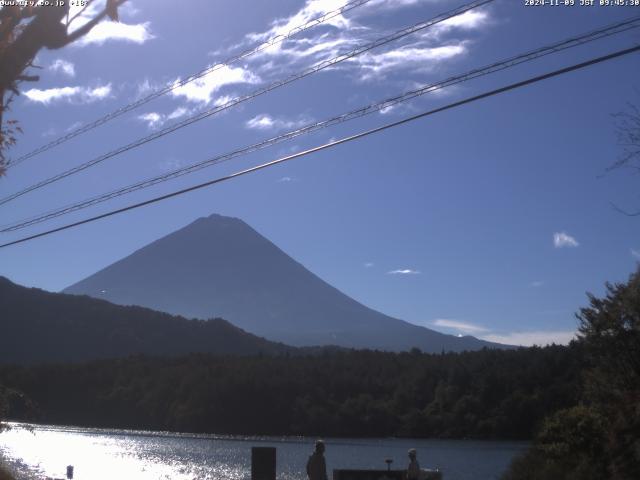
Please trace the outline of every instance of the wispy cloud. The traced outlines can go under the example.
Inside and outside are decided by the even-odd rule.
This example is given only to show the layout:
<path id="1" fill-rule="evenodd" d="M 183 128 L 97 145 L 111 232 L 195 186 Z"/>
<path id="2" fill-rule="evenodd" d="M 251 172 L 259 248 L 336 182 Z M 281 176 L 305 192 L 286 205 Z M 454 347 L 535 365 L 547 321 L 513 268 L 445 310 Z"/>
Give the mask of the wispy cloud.
<path id="1" fill-rule="evenodd" d="M 163 125 L 168 121 L 175 120 L 185 116 L 193 112 L 191 110 L 184 107 L 178 107 L 171 112 L 167 114 L 163 114 L 158 112 L 150 112 L 137 116 L 137 119 L 147 124 L 147 128 L 153 129 L 157 128 Z"/>
<path id="2" fill-rule="evenodd" d="M 103 21 L 97 25 L 88 33 L 71 45 L 82 47 L 95 44 L 100 45 L 112 41 L 121 41 L 138 44 L 143 44 L 155 38 L 151 31 L 149 22 L 134 24 L 127 24 L 119 22 Z"/>
<path id="3" fill-rule="evenodd" d="M 433 326 L 446 328 L 451 329 L 467 334 L 476 334 L 489 331 L 488 329 L 478 325 L 468 322 L 451 319 L 437 319 L 432 322 Z"/>
<path id="4" fill-rule="evenodd" d="M 71 78 L 75 77 L 75 67 L 73 63 L 62 59 L 55 59 L 48 68 L 53 72 L 58 72 L 63 74 Z"/>
<path id="5" fill-rule="evenodd" d="M 364 265 L 365 268 L 370 268 L 374 266 L 374 263 L 372 262 L 365 262 Z"/>
<path id="6" fill-rule="evenodd" d="M 163 172 L 168 172 L 176 170 L 181 168 L 186 165 L 186 161 L 182 159 L 171 158 L 162 161 L 158 165 L 159 170 Z"/>
<path id="7" fill-rule="evenodd" d="M 489 16 L 487 10 L 473 10 L 449 19 L 388 46 L 365 53 L 342 64 L 339 68 L 359 72 L 353 78 L 360 80 L 370 80 L 392 74 L 406 76 L 407 72 L 422 72 L 450 59 L 467 53 L 469 41 L 461 39 L 451 40 L 443 39 L 449 33 L 481 28 L 488 24 Z M 420 2 L 409 0 L 376 1 L 344 15 L 338 15 L 327 22 L 312 29 L 271 46 L 252 56 L 248 61 L 257 71 L 272 74 L 279 69 L 289 69 L 295 65 L 316 63 L 343 54 L 383 33 L 379 26 L 365 24 L 367 12 L 373 12 L 382 8 L 393 10 Z M 318 17 L 342 5 L 342 0 L 308 0 L 302 8 L 288 17 L 276 19 L 266 31 L 248 34 L 244 43 L 263 42 L 278 35 L 284 35 L 296 26 Z"/>
<path id="8" fill-rule="evenodd" d="M 41 135 L 41 136 L 46 137 L 50 137 L 56 135 L 57 135 L 57 131 L 55 127 L 49 127 L 49 128 L 42 132 Z"/>
<path id="9" fill-rule="evenodd" d="M 553 236 L 553 243 L 555 248 L 574 247 L 578 247 L 579 245 L 578 241 L 573 237 L 564 232 L 556 232 Z"/>
<path id="10" fill-rule="evenodd" d="M 576 335 L 576 331 L 554 331 L 539 330 L 537 331 L 519 331 L 504 333 L 493 333 L 481 336 L 481 339 L 493 342 L 512 345 L 527 346 L 531 346 L 536 345 L 541 346 L 548 345 L 553 343 L 567 345 Z"/>
<path id="11" fill-rule="evenodd" d="M 384 107 L 379 110 L 379 114 L 384 115 L 393 115 L 404 114 L 415 110 L 415 106 L 410 103 L 398 103 L 396 104 L 391 104 Z"/>
<path id="12" fill-rule="evenodd" d="M 66 133 L 70 132 L 82 126 L 82 122 L 78 121 L 76 121 L 69 125 L 65 130 Z"/>
<path id="13" fill-rule="evenodd" d="M 272 130 L 295 129 L 309 122 L 309 119 L 287 120 L 280 118 L 275 118 L 267 114 L 261 114 L 252 118 L 246 122 L 245 126 L 250 129 L 265 130 Z"/>
<path id="14" fill-rule="evenodd" d="M 483 27 L 487 25 L 489 21 L 489 16 L 487 12 L 483 10 L 470 10 L 446 20 L 436 25 L 436 30 L 441 33 L 457 28 L 462 29 L 475 29 Z"/>
<path id="15" fill-rule="evenodd" d="M 28 100 L 45 105 L 58 101 L 66 101 L 70 103 L 75 103 L 80 104 L 91 103 L 108 98 L 111 94 L 111 84 L 91 88 L 93 87 L 71 86 L 46 89 L 32 89 L 22 92 Z"/>
<path id="16" fill-rule="evenodd" d="M 380 77 L 392 72 L 396 72 L 400 69 L 424 70 L 429 68 L 433 65 L 445 60 L 464 54 L 467 50 L 464 43 L 459 43 L 432 47 L 407 46 L 379 53 L 368 53 L 358 56 L 355 60 L 364 71 L 361 77 L 363 80 L 367 80 Z"/>
<path id="17" fill-rule="evenodd" d="M 175 109 L 166 116 L 167 120 L 172 120 L 180 118 L 188 115 L 193 112 L 189 109 L 185 107 L 178 107 Z"/>
<path id="18" fill-rule="evenodd" d="M 206 104 L 210 103 L 213 99 L 214 94 L 224 86 L 234 84 L 256 84 L 262 82 L 259 76 L 242 67 L 230 67 L 225 65 L 211 73 L 172 90 L 171 94 L 175 97 L 182 97 L 191 102 Z M 178 85 L 181 79 L 176 79 L 173 85 Z"/>
<path id="19" fill-rule="evenodd" d="M 289 183 L 297 181 L 297 178 L 289 176 L 283 176 L 276 181 L 279 183 Z"/>
<path id="20" fill-rule="evenodd" d="M 136 95 L 138 98 L 146 96 L 165 85 L 157 85 L 153 83 L 147 78 L 142 81 L 138 82 L 136 86 L 136 91 L 137 89 Z"/>
<path id="21" fill-rule="evenodd" d="M 163 121 L 163 117 L 159 113 L 155 112 L 150 112 L 138 116 L 137 118 L 147 124 L 148 128 L 152 129 L 156 128 L 161 125 L 162 125 Z"/>
<path id="22" fill-rule="evenodd" d="M 59 135 L 59 131 L 58 128 L 52 126 L 43 132 L 42 135 L 43 137 L 47 137 L 55 135 Z M 82 122 L 76 121 L 71 124 L 66 128 L 62 130 L 64 133 L 68 133 L 82 126 Z"/>
<path id="23" fill-rule="evenodd" d="M 296 27 L 304 24 L 340 7 L 344 4 L 344 0 L 308 0 L 304 6 L 299 11 L 288 17 L 275 20 L 272 24 L 271 28 L 263 32 L 257 33 L 251 33 L 247 35 L 249 40 L 263 42 L 277 36 L 286 34 Z M 324 25 L 341 29 L 348 28 L 351 24 L 349 20 L 343 15 L 338 15 L 326 21 Z"/>
<path id="24" fill-rule="evenodd" d="M 422 273 L 418 270 L 412 269 L 406 268 L 408 269 L 398 269 L 386 272 L 388 273 L 386 274 L 397 275 L 416 275 Z"/>
<path id="25" fill-rule="evenodd" d="M 141 11 L 133 2 L 126 2 L 119 7 L 119 12 L 121 17 L 125 16 L 130 17 L 135 17 L 139 15 Z"/>
<path id="26" fill-rule="evenodd" d="M 531 287 L 538 288 L 544 285 L 544 282 L 542 281 L 537 280 L 530 283 L 530 285 Z"/>
<path id="27" fill-rule="evenodd" d="M 638 259 L 640 259 L 640 251 L 634 249 L 630 249 L 630 252 L 632 256 Z"/>

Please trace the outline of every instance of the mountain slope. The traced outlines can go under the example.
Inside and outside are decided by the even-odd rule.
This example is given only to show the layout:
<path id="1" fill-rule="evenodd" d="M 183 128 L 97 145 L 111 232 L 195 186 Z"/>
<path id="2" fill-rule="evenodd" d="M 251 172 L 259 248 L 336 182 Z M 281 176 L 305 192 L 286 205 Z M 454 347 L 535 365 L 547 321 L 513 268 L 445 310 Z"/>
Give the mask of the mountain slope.
<path id="1" fill-rule="evenodd" d="M 402 350 L 418 347 L 429 352 L 472 350 L 488 346 L 499 346 L 470 337 L 460 338 L 443 334 L 390 317 L 366 307 L 331 286 L 306 269 L 241 220 L 217 215 L 201 218 L 187 226 L 152 243 L 93 275 L 67 288 L 65 293 L 84 294 L 124 305 L 139 305 L 175 314 L 204 319 L 214 316 L 220 316 L 248 331 L 267 338 L 298 346 L 331 344 L 348 347 Z"/>
<path id="2" fill-rule="evenodd" d="M 74 361 L 125 356 L 135 354 L 166 355 L 179 355 L 195 352 L 222 354 L 270 354 L 290 352 L 294 349 L 281 344 L 274 343 L 245 332 L 222 319 L 203 321 L 189 320 L 140 307 L 123 307 L 85 296 L 68 295 L 19 286 L 0 276 L 0 304 L 2 308 L 0 319 L 0 363 L 32 363 L 58 361 Z"/>

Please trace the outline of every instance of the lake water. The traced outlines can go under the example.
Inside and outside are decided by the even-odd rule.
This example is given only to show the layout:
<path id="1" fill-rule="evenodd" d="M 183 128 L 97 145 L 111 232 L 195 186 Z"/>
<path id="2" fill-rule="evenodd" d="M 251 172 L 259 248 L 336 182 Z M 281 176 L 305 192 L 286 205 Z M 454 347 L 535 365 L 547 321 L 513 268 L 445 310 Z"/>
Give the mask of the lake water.
<path id="1" fill-rule="evenodd" d="M 292 437 L 244 437 L 182 434 L 120 430 L 111 430 L 12 423 L 10 430 L 0 434 L 0 456 L 23 478 L 65 478 L 67 465 L 74 465 L 74 480 L 154 479 L 190 480 L 195 479 L 216 479 L 242 480 L 250 478 L 251 446 L 273 446 L 277 448 L 277 471 L 279 480 L 304 480 L 306 460 L 313 449 L 315 439 Z M 327 446 L 326 454 L 329 477 L 333 468 L 386 468 L 384 458 L 393 458 L 393 468 L 405 468 L 407 461 L 407 450 L 415 447 L 418 451 L 418 460 L 423 468 L 441 468 L 445 480 L 471 480 L 496 479 L 506 468 L 513 456 L 525 450 L 528 444 L 520 442 L 460 441 L 396 439 L 325 439 Z"/>

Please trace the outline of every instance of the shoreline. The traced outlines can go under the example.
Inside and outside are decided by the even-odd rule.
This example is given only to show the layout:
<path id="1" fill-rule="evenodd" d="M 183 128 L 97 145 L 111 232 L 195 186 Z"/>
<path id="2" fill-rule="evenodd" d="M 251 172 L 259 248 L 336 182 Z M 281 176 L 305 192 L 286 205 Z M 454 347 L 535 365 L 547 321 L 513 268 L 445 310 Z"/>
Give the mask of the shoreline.
<path id="1" fill-rule="evenodd" d="M 201 439 L 235 441 L 244 441 L 294 443 L 313 441 L 318 438 L 331 439 L 337 444 L 349 445 L 349 440 L 358 441 L 356 444 L 363 440 L 390 439 L 412 441 L 464 442 L 501 443 L 518 443 L 527 444 L 531 443 L 532 439 L 513 438 L 474 437 L 470 436 L 460 437 L 437 437 L 371 436 L 361 435 L 339 436 L 308 434 L 310 435 L 280 434 L 248 434 L 187 432 L 167 430 L 141 429 L 121 427 L 105 427 L 49 423 L 27 422 L 15 420 L 10 420 L 3 422 L 7 425 L 20 428 L 37 428 L 44 430 L 66 431 L 70 433 L 81 433 L 88 430 L 99 434 L 119 436 L 166 437 L 189 439 Z"/>

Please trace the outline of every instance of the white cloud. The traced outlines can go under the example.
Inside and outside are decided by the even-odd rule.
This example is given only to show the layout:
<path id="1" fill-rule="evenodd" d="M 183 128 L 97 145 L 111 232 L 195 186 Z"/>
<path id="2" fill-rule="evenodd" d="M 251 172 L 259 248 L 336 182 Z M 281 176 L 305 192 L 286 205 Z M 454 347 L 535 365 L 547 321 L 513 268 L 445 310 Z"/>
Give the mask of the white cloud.
<path id="1" fill-rule="evenodd" d="M 344 5 L 344 0 L 308 0 L 302 9 L 288 17 L 279 19 L 272 22 L 272 26 L 269 30 L 259 33 L 251 33 L 246 36 L 251 40 L 263 42 L 280 35 L 285 35 L 297 26 L 306 24 L 310 21 L 315 19 Z M 342 29 L 347 28 L 351 25 L 348 19 L 342 15 L 338 15 L 328 20 L 323 24 Z"/>
<path id="2" fill-rule="evenodd" d="M 119 7 L 119 12 L 121 17 L 123 16 L 134 17 L 139 15 L 141 11 L 141 10 L 134 5 L 134 2 L 126 2 Z"/>
<path id="3" fill-rule="evenodd" d="M 367 262 L 363 264 L 365 268 L 370 268 L 374 266 L 374 263 L 372 262 Z"/>
<path id="4" fill-rule="evenodd" d="M 143 81 L 138 83 L 136 87 L 137 87 L 137 97 L 143 97 L 153 92 L 159 88 L 159 86 L 155 85 L 146 77 Z"/>
<path id="5" fill-rule="evenodd" d="M 451 319 L 436 319 L 429 325 L 433 326 L 450 329 L 465 335 L 474 335 L 483 340 L 510 345 L 527 346 L 537 345 L 542 346 L 552 344 L 568 344 L 576 335 L 576 331 L 560 330 L 540 330 L 503 332 L 493 332 L 489 329 L 479 325 L 470 322 Z"/>
<path id="6" fill-rule="evenodd" d="M 259 115 L 246 122 L 247 128 L 258 129 L 270 129 L 274 127 L 275 121 L 268 115 Z"/>
<path id="7" fill-rule="evenodd" d="M 398 270 L 394 270 L 387 272 L 387 274 L 398 275 L 416 275 L 421 273 L 420 271 L 412 269 L 396 269 Z"/>
<path id="8" fill-rule="evenodd" d="M 143 114 L 138 116 L 137 119 L 147 124 L 147 128 L 154 129 L 163 125 L 168 121 L 175 120 L 190 114 L 193 112 L 189 109 L 184 107 L 178 107 L 168 114 L 164 114 L 156 112 L 151 112 Z"/>
<path id="9" fill-rule="evenodd" d="M 462 321 L 450 319 L 437 319 L 432 322 L 432 326 L 442 327 L 456 330 L 462 332 L 466 334 L 475 334 L 489 331 L 488 329 L 469 322 Z"/>
<path id="10" fill-rule="evenodd" d="M 220 89 L 226 85 L 237 84 L 256 84 L 262 82 L 259 76 L 242 67 L 231 67 L 224 65 L 211 73 L 181 86 L 176 87 L 171 93 L 173 97 L 183 97 L 192 102 L 207 104 L 211 102 L 215 93 Z M 181 79 L 176 79 L 173 85 L 178 85 Z"/>
<path id="11" fill-rule="evenodd" d="M 71 78 L 75 77 L 75 68 L 74 64 L 68 61 L 61 59 L 55 59 L 49 67 L 50 70 L 54 72 L 59 72 Z"/>
<path id="12" fill-rule="evenodd" d="M 111 93 L 111 84 L 91 88 L 77 86 L 71 87 L 64 87 L 45 89 L 32 89 L 22 92 L 30 101 L 47 105 L 52 102 L 65 100 L 71 103 L 80 103 L 78 104 L 90 103 L 107 98 Z"/>
<path id="13" fill-rule="evenodd" d="M 91 44 L 97 44 L 101 45 L 110 40 L 131 42 L 141 44 L 156 37 L 151 32 L 149 22 L 134 24 L 123 23 L 121 19 L 135 17 L 141 12 L 132 2 L 126 2 L 119 7 L 120 22 L 105 19 L 97 25 L 88 33 L 76 41 L 72 45 L 81 47 Z M 104 2 L 90 2 L 85 9 L 84 2 L 66 2 L 70 4 L 69 13 L 69 18 L 75 18 L 71 25 L 70 33 L 73 32 L 93 19 L 104 7 Z"/>
<path id="14" fill-rule="evenodd" d="M 445 30 L 449 30 L 453 28 L 472 29 L 480 28 L 486 24 L 489 18 L 487 11 L 477 10 L 469 10 L 461 14 L 446 20 L 436 25 L 437 29 L 441 31 Z"/>
<path id="15" fill-rule="evenodd" d="M 249 60 L 264 75 L 272 74 L 280 69 L 289 69 L 301 62 L 308 65 L 347 53 L 357 46 L 370 42 L 376 36 L 384 34 L 378 26 L 360 23 L 369 12 L 379 11 L 380 8 L 393 9 L 419 3 L 419 0 L 378 0 L 370 3 L 364 8 L 358 8 L 344 15 L 339 15 L 325 23 L 271 46 L 252 56 Z M 467 52 L 467 42 L 459 40 L 452 42 L 443 42 L 439 39 L 451 31 L 476 29 L 488 23 L 489 15 L 486 11 L 473 10 L 433 25 L 402 40 L 403 45 L 392 44 L 390 48 L 368 52 L 332 68 L 358 70 L 357 79 L 362 79 L 361 69 L 365 70 L 364 79 L 369 80 L 392 72 L 400 74 L 401 70 L 425 71 L 442 62 Z M 248 42 L 262 42 L 287 33 L 292 29 L 337 8 L 343 4 L 342 0 L 308 0 L 301 9 L 288 17 L 276 20 L 268 30 L 260 33 L 253 33 L 246 36 Z M 276 62 L 272 59 L 277 56 L 285 57 L 287 62 Z"/>
<path id="16" fill-rule="evenodd" d="M 536 288 L 540 287 L 544 285 L 544 283 L 545 282 L 537 280 L 539 281 L 534 281 L 530 283 L 530 286 Z"/>
<path id="17" fill-rule="evenodd" d="M 398 105 L 387 105 L 379 110 L 379 113 L 383 115 L 391 113 L 397 110 Z"/>
<path id="18" fill-rule="evenodd" d="M 553 236 L 553 243 L 555 248 L 572 247 L 578 247 L 579 245 L 578 241 L 573 237 L 564 232 L 556 232 Z"/>
<path id="19" fill-rule="evenodd" d="M 426 0 L 373 0 L 370 5 L 376 9 L 383 8 L 391 8 L 395 9 L 399 6 L 408 6 L 413 5 L 422 2 Z"/>
<path id="20" fill-rule="evenodd" d="M 289 176 L 284 176 L 277 180 L 278 183 L 288 183 L 296 181 L 297 179 L 293 177 Z"/>
<path id="21" fill-rule="evenodd" d="M 74 122 L 65 129 L 65 133 L 66 131 L 67 133 L 77 129 L 82 126 L 82 122 L 78 121 Z"/>
<path id="22" fill-rule="evenodd" d="M 156 112 L 150 112 L 138 116 L 137 118 L 147 124 L 148 128 L 153 129 L 163 124 L 164 120 L 162 115 Z"/>
<path id="23" fill-rule="evenodd" d="M 156 37 L 151 32 L 149 22 L 137 24 L 127 24 L 119 22 L 107 21 L 102 21 L 97 25 L 88 33 L 72 44 L 81 47 L 93 44 L 101 45 L 108 41 L 122 41 L 139 44 L 143 44 Z"/>
<path id="24" fill-rule="evenodd" d="M 408 113 L 416 110 L 415 105 L 411 103 L 390 103 L 379 109 L 379 114 L 384 115 L 395 115 Z"/>
<path id="25" fill-rule="evenodd" d="M 435 64 L 447 59 L 464 54 L 467 50 L 463 43 L 433 47 L 404 47 L 379 53 L 375 53 L 369 52 L 359 56 L 354 59 L 365 71 L 361 78 L 366 80 L 383 75 L 389 72 L 397 72 L 399 68 L 410 69 L 424 70 Z"/>
<path id="26" fill-rule="evenodd" d="M 274 130 L 293 129 L 298 128 L 310 121 L 306 119 L 294 120 L 286 120 L 274 118 L 267 114 L 261 114 L 252 118 L 245 123 L 246 127 L 250 129 L 265 130 Z"/>
<path id="27" fill-rule="evenodd" d="M 191 112 L 190 110 L 184 107 L 178 107 L 170 113 L 166 117 L 168 120 L 172 120 L 177 119 L 190 114 Z"/>
<path id="28" fill-rule="evenodd" d="M 230 94 L 232 95 L 223 95 L 218 97 L 213 101 L 213 105 L 216 106 L 220 106 L 228 103 L 238 96 L 239 95 Z"/>
<path id="29" fill-rule="evenodd" d="M 632 256 L 638 259 L 640 259 L 640 251 L 634 250 L 636 249 L 631 249 L 630 252 Z"/>
<path id="30" fill-rule="evenodd" d="M 568 344 L 576 335 L 576 331 L 517 331 L 500 334 L 498 333 L 489 334 L 478 337 L 484 340 L 499 343 L 512 345 L 529 346 L 537 345 L 540 346 L 548 345 L 553 343 L 558 344 Z"/>

